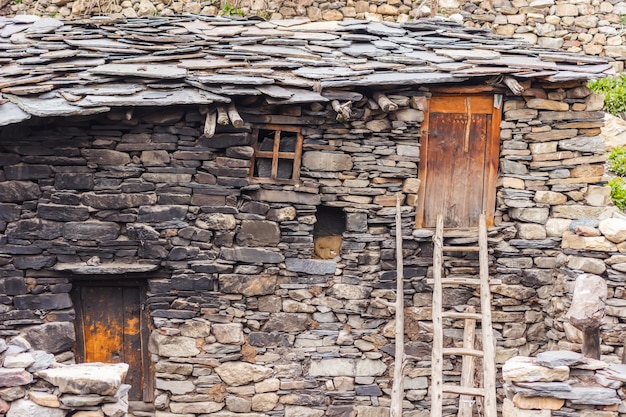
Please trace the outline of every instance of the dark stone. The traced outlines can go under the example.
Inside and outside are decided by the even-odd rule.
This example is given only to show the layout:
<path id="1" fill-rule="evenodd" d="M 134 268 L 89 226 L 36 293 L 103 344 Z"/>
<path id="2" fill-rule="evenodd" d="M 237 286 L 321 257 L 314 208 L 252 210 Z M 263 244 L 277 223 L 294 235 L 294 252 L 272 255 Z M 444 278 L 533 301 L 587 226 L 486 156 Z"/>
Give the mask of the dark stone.
<path id="1" fill-rule="evenodd" d="M 299 332 L 307 330 L 310 322 L 309 315 L 304 313 L 276 313 L 271 315 L 269 320 L 265 324 L 261 330 L 265 332 Z"/>
<path id="2" fill-rule="evenodd" d="M 54 310 L 70 308 L 72 304 L 69 296 L 66 292 L 61 294 L 50 294 L 28 295 L 18 295 L 14 297 L 14 306 L 19 309 L 27 309 Z"/>
<path id="3" fill-rule="evenodd" d="M 277 283 L 277 277 L 274 275 L 249 275 L 227 274 L 221 274 L 219 277 L 219 283 L 220 291 L 224 293 L 242 294 L 248 297 L 262 295 L 273 294 L 276 289 Z"/>
<path id="4" fill-rule="evenodd" d="M 240 211 L 244 213 L 250 213 L 254 214 L 265 215 L 269 211 L 270 207 L 269 205 L 262 202 L 252 201 L 247 201 L 242 204 Z"/>
<path id="5" fill-rule="evenodd" d="M 355 406 L 351 405 L 331 405 L 327 408 L 326 415 L 328 417 L 357 417 L 357 410 Z"/>
<path id="6" fill-rule="evenodd" d="M 57 322 L 47 323 L 31 328 L 26 331 L 24 336 L 31 344 L 33 348 L 54 354 L 71 350 L 76 340 L 75 330 L 73 324 L 67 321 Z"/>
<path id="7" fill-rule="evenodd" d="M 230 273 L 234 268 L 232 264 L 227 264 L 221 263 L 214 261 L 200 261 L 196 262 L 191 262 L 190 267 L 194 272 L 205 273 Z"/>
<path id="8" fill-rule="evenodd" d="M 284 256 L 280 253 L 266 249 L 256 248 L 245 248 L 240 247 L 236 248 L 222 248 L 221 253 L 224 259 L 232 261 L 238 261 L 250 263 L 279 263 L 284 261 Z"/>
<path id="9" fill-rule="evenodd" d="M 154 317 L 157 317 L 173 319 L 187 319 L 195 317 L 196 313 L 192 311 L 182 310 L 176 310 L 169 309 L 165 310 L 155 310 L 150 314 Z"/>
<path id="10" fill-rule="evenodd" d="M 56 261 L 56 256 L 15 256 L 14 259 L 14 266 L 19 269 L 25 270 L 28 269 L 39 270 L 50 267 L 54 265 Z"/>
<path id="11" fill-rule="evenodd" d="M 78 194 L 74 194 L 65 192 L 56 193 L 52 194 L 50 201 L 55 204 L 68 205 L 76 206 L 80 204 L 81 198 Z"/>
<path id="12" fill-rule="evenodd" d="M 39 239 L 50 240 L 55 239 L 61 236 L 63 224 L 39 219 L 27 219 L 16 222 L 13 230 L 7 233 L 11 238 L 18 239 Z"/>
<path id="13" fill-rule="evenodd" d="M 155 204 L 157 200 L 156 195 L 152 194 L 105 194 L 85 193 L 82 197 L 83 204 L 99 209 L 107 209 L 111 210 L 142 206 Z"/>
<path id="14" fill-rule="evenodd" d="M 142 242 L 148 240 L 156 240 L 160 237 L 160 233 L 149 225 L 136 223 L 134 224 L 130 224 L 126 226 L 127 234 L 130 239 Z"/>
<path id="15" fill-rule="evenodd" d="M 41 253 L 42 249 L 36 246 L 32 245 L 27 246 L 15 245 L 3 245 L 2 248 L 3 252 L 7 254 L 18 255 L 32 255 Z"/>
<path id="16" fill-rule="evenodd" d="M 288 335 L 283 333 L 274 332 L 270 333 L 264 332 L 251 332 L 249 336 L 249 344 L 252 346 L 267 348 L 276 347 L 284 347 L 291 346 Z"/>
<path id="17" fill-rule="evenodd" d="M 219 133 L 210 138 L 202 137 L 199 140 L 199 145 L 210 148 L 220 149 L 241 146 L 250 145 L 252 142 L 252 136 L 247 133 Z M 231 155 L 227 155 L 230 156 L 235 156 Z"/>
<path id="18" fill-rule="evenodd" d="M 226 156 L 233 158 L 244 159 L 251 159 L 254 154 L 254 148 L 249 146 L 232 146 L 227 148 L 225 152 Z"/>
<path id="19" fill-rule="evenodd" d="M 36 200 L 42 195 L 38 185 L 32 182 L 18 181 L 4 181 L 0 183 L 0 202 L 21 202 L 29 200 Z"/>
<path id="20" fill-rule="evenodd" d="M 158 197 L 158 204 L 163 205 L 189 205 L 191 202 L 191 196 L 184 194 L 159 194 Z"/>
<path id="21" fill-rule="evenodd" d="M 94 187 L 94 178 L 92 174 L 88 173 L 57 173 L 55 176 L 55 188 L 59 190 L 65 190 L 63 189 L 74 190 L 92 190 Z"/>
<path id="22" fill-rule="evenodd" d="M 374 396 L 378 397 L 383 395 L 382 391 L 379 387 L 378 385 L 374 384 L 372 385 L 359 385 L 355 386 L 355 392 L 357 396 Z"/>
<path id="23" fill-rule="evenodd" d="M 4 170 L 7 180 L 30 180 L 43 179 L 51 177 L 52 171 L 48 165 L 44 165 L 16 164 L 18 165 L 5 166 Z"/>
<path id="24" fill-rule="evenodd" d="M 15 165 L 19 163 L 20 159 L 19 155 L 14 154 L 4 153 L 0 153 L 0 166 L 2 166 Z"/>
<path id="25" fill-rule="evenodd" d="M 290 203 L 316 206 L 321 204 L 321 197 L 319 194 L 315 194 L 292 191 L 290 191 L 259 189 L 250 193 L 250 195 L 254 200 L 268 202 Z"/>
<path id="26" fill-rule="evenodd" d="M 285 259 L 286 269 L 289 271 L 296 272 L 300 272 L 312 275 L 323 275 L 334 274 L 337 266 L 337 263 L 333 261 L 309 259 L 291 258 Z"/>
<path id="27" fill-rule="evenodd" d="M 208 168 L 208 172 L 218 177 L 218 184 L 220 177 L 227 177 L 244 178 L 248 177 L 249 173 L 249 168 L 237 168 L 225 167 L 213 166 Z"/>
<path id="28" fill-rule="evenodd" d="M 57 221 L 83 221 L 89 219 L 89 212 L 87 207 L 83 207 L 49 204 L 39 204 L 38 207 L 37 213 L 40 218 Z"/>
<path id="29" fill-rule="evenodd" d="M 229 187 L 238 188 L 245 187 L 249 185 L 249 179 L 247 178 L 222 177 L 217 177 L 217 184 L 222 186 Z"/>
<path id="30" fill-rule="evenodd" d="M 349 231 L 366 233 L 368 230 L 368 220 L 367 213 L 346 213 L 346 229 Z"/>
<path id="31" fill-rule="evenodd" d="M 237 243 L 242 246 L 274 246 L 280 243 L 280 229 L 277 223 L 268 221 L 243 220 L 236 238 Z"/>
<path id="32" fill-rule="evenodd" d="M 118 166 L 125 165 L 131 162 L 131 159 L 128 153 L 111 150 L 103 149 L 85 149 L 81 151 L 81 152 L 84 157 L 87 158 L 88 162 L 97 164 L 98 165 L 103 165 Z M 130 135 L 125 135 L 124 138 L 125 138 Z"/>
<path id="33" fill-rule="evenodd" d="M 9 277 L 1 280 L 0 285 L 1 292 L 11 296 L 14 295 L 19 295 L 26 294 L 27 290 L 25 282 L 23 278 L 17 277 Z"/>
<path id="34" fill-rule="evenodd" d="M 553 278 L 553 271 L 550 269 L 524 269 L 522 273 L 524 277 L 522 280 L 522 284 L 526 286 L 537 287 L 548 285 L 552 284 Z"/>
<path id="35" fill-rule="evenodd" d="M 15 221 L 19 219 L 21 210 L 19 206 L 14 204 L 0 204 L 0 221 L 10 222 Z"/>
<path id="36" fill-rule="evenodd" d="M 176 220 L 184 220 L 188 210 L 188 206 L 173 205 L 169 206 L 142 206 L 139 210 L 137 221 L 145 223 L 158 223 Z"/>
<path id="37" fill-rule="evenodd" d="M 171 288 L 171 284 L 170 280 L 148 280 L 149 292 L 153 294 L 162 294 L 167 293 L 169 292 Z"/>
<path id="38" fill-rule="evenodd" d="M 311 406 L 323 406 L 327 404 L 327 397 L 323 395 L 317 395 L 296 393 L 292 393 L 281 396 L 281 403 L 290 405 Z"/>
<path id="39" fill-rule="evenodd" d="M 114 240 L 119 236 L 120 228 L 118 224 L 110 222 L 89 221 L 87 222 L 69 222 L 64 225 L 63 234 L 64 238 L 71 240 L 97 240 L 101 242 L 105 240 Z"/>
<path id="40" fill-rule="evenodd" d="M 407 356 L 411 356 L 417 358 L 414 360 L 430 360 L 432 357 L 432 348 L 431 344 L 425 342 L 417 341 L 412 341 L 405 344 L 405 352 Z M 395 343 L 391 343 L 381 347 L 380 350 L 394 357 L 395 357 Z"/>
<path id="41" fill-rule="evenodd" d="M 197 257 L 200 252 L 200 248 L 191 246 L 189 247 L 176 247 L 171 250 L 168 256 L 168 260 L 174 261 L 183 260 Z"/>

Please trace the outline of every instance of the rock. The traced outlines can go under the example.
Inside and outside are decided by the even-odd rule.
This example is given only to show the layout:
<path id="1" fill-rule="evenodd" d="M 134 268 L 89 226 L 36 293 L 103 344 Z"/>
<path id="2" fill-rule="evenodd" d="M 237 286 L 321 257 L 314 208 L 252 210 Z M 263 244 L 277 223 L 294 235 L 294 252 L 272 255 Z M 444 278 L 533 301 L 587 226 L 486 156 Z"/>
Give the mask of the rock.
<path id="1" fill-rule="evenodd" d="M 502 417 L 550 417 L 551 415 L 550 409 L 548 409 L 537 411 L 526 410 L 519 408 L 512 403 L 514 402 L 505 397 L 502 408 Z"/>
<path id="2" fill-rule="evenodd" d="M 600 221 L 599 226 L 600 232 L 610 241 L 614 243 L 621 243 L 626 241 L 626 220 L 621 218 L 608 218 Z"/>
<path id="3" fill-rule="evenodd" d="M 308 152 L 304 152 L 302 156 L 302 166 L 313 171 L 348 171 L 352 169 L 352 161 L 350 155 L 344 154 L 315 151 L 310 151 Z"/>
<path id="4" fill-rule="evenodd" d="M 299 272 L 315 275 L 323 275 L 334 274 L 337 266 L 336 262 L 327 260 L 304 259 L 296 258 L 289 258 L 285 260 L 286 268 L 288 271 Z"/>
<path id="5" fill-rule="evenodd" d="M 510 214 L 512 218 L 525 222 L 537 223 L 541 224 L 545 224 L 548 218 L 549 214 L 549 208 L 514 208 L 510 210 Z"/>
<path id="6" fill-rule="evenodd" d="M 221 274 L 219 275 L 220 292 L 227 293 L 243 294 L 248 297 L 253 296 L 273 294 L 277 285 L 277 277 L 274 275 L 257 275 Z"/>
<path id="7" fill-rule="evenodd" d="M 225 383 L 231 386 L 240 386 L 248 384 L 252 382 L 258 382 L 268 378 L 272 375 L 273 371 L 272 369 L 264 366 L 251 364 L 243 362 L 227 362 L 215 368 L 215 371 Z"/>
<path id="8" fill-rule="evenodd" d="M 179 381 L 175 380 L 173 381 L 156 378 L 156 388 L 162 390 L 168 391 L 175 395 L 180 395 L 189 393 L 194 391 L 195 385 L 190 381 Z"/>
<path id="9" fill-rule="evenodd" d="M 584 257 L 576 257 L 572 256 L 569 260 L 567 266 L 571 269 L 578 270 L 589 273 L 600 275 L 604 273 L 606 269 L 605 263 L 601 260 L 592 258 Z"/>
<path id="10" fill-rule="evenodd" d="M 43 407 L 59 408 L 61 404 L 57 396 L 53 394 L 47 392 L 35 391 L 29 391 L 28 395 L 28 399 L 37 404 Z"/>
<path id="11" fill-rule="evenodd" d="M 276 393 L 262 393 L 260 394 L 255 394 L 252 398 L 252 403 L 251 405 L 252 411 L 267 412 L 273 410 L 277 403 L 278 403 L 279 397 Z"/>
<path id="12" fill-rule="evenodd" d="M 568 231 L 563 232 L 562 248 L 567 249 L 585 250 L 592 251 L 613 252 L 617 252 L 617 246 L 603 237 L 586 237 L 580 236 Z"/>
<path id="13" fill-rule="evenodd" d="M 16 368 L 12 369 L 8 368 L 0 368 L 0 387 L 15 387 L 30 384 L 33 380 L 33 375 L 23 369 Z"/>
<path id="14" fill-rule="evenodd" d="M 324 410 L 315 409 L 313 408 L 300 406 L 290 405 L 285 405 L 285 417 L 321 417 L 325 414 Z M 330 415 L 335 415 L 333 414 L 327 414 Z"/>
<path id="15" fill-rule="evenodd" d="M 225 324 L 215 323 L 212 327 L 213 334 L 214 334 L 218 343 L 229 344 L 242 345 L 245 341 L 243 331 L 243 327 L 241 323 L 231 323 Z"/>
<path id="16" fill-rule="evenodd" d="M 73 324 L 69 322 L 55 322 L 51 323 L 45 323 L 41 325 L 29 328 L 25 333 L 25 337 L 31 344 L 33 348 L 44 352 L 39 354 L 44 362 L 50 359 L 45 356 L 45 351 L 54 354 L 70 350 L 73 346 L 76 339 L 75 330 Z"/>
<path id="17" fill-rule="evenodd" d="M 43 407 L 29 400 L 23 399 L 19 399 L 11 404 L 11 407 L 5 416 L 10 417 L 65 417 L 67 411 L 57 408 Z"/>
<path id="18" fill-rule="evenodd" d="M 372 290 L 370 288 L 362 286 L 345 284 L 335 284 L 329 291 L 329 295 L 333 296 L 340 299 L 358 300 L 359 299 L 368 299 Z"/>
<path id="19" fill-rule="evenodd" d="M 585 359 L 580 353 L 568 351 L 564 351 L 550 351 L 542 352 L 536 355 L 535 360 L 539 365 L 544 366 L 551 368 L 559 366 L 565 366 L 572 367 L 584 363 Z"/>
<path id="20" fill-rule="evenodd" d="M 69 240 L 96 240 L 96 236 L 99 241 L 106 240 L 114 240 L 119 236 L 120 228 L 116 223 L 109 222 L 89 221 L 83 222 L 69 222 L 64 224 L 63 231 L 63 236 Z"/>
<path id="21" fill-rule="evenodd" d="M 281 234 L 277 223 L 268 221 L 259 221 L 243 220 L 241 224 L 239 231 L 236 236 L 237 243 L 242 246 L 276 246 L 280 241 Z"/>
<path id="22" fill-rule="evenodd" d="M 269 320 L 265 324 L 262 329 L 265 332 L 283 332 L 292 333 L 306 330 L 310 323 L 309 315 L 304 313 L 276 313 L 271 315 Z"/>
<path id="23" fill-rule="evenodd" d="M 184 414 L 211 414 L 216 412 L 220 410 L 224 407 L 224 404 L 215 402 L 207 401 L 201 402 L 192 402 L 188 403 L 170 402 L 170 409 L 175 415 Z"/>
<path id="24" fill-rule="evenodd" d="M 48 369 L 38 372 L 37 376 L 58 387 L 60 393 L 79 394 L 94 394 L 106 396 L 111 396 L 116 394 L 126 375 L 128 370 L 128 365 L 123 363 L 114 364 L 92 363 L 84 363 L 82 364 L 70 365 L 57 368 Z"/>
<path id="25" fill-rule="evenodd" d="M 196 345 L 196 341 L 194 338 L 181 336 L 168 336 L 162 335 L 157 332 L 153 332 L 151 336 L 151 345 L 155 344 L 156 346 L 155 350 L 160 356 L 173 357 L 192 357 L 198 355 L 200 352 Z"/>
<path id="26" fill-rule="evenodd" d="M 14 354 L 9 354 L 4 357 L 3 366 L 5 368 L 23 368 L 21 369 L 27 368 L 35 362 L 33 355 L 29 352 L 24 352 L 20 353 Z"/>
<path id="27" fill-rule="evenodd" d="M 537 364 L 534 359 L 520 356 L 510 359 L 503 364 L 502 372 L 504 380 L 508 382 L 527 382 L 546 381 L 550 382 L 555 381 L 566 381 L 569 377 L 569 367 L 565 366 L 559 366 L 552 368 L 548 368 Z"/>
<path id="28" fill-rule="evenodd" d="M 267 249 L 242 247 L 232 248 L 226 248 L 222 247 L 221 252 L 222 256 L 227 260 L 238 261 L 255 264 L 260 263 L 264 264 L 267 263 L 271 263 L 276 264 L 284 261 L 284 256 L 280 253 Z"/>

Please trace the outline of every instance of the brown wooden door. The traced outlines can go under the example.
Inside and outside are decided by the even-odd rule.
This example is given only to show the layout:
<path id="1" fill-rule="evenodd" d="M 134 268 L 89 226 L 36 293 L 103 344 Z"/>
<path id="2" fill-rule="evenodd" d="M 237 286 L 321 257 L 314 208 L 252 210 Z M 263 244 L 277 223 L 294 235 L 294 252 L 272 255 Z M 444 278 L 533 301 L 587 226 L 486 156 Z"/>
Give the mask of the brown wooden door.
<path id="1" fill-rule="evenodd" d="M 140 287 L 136 286 L 108 285 L 77 285 L 74 292 L 77 314 L 77 359 L 81 362 L 128 363 L 129 369 L 125 382 L 132 386 L 129 395 L 130 401 L 138 401 L 147 400 L 144 391 L 151 397 L 151 383 L 146 380 L 147 370 L 149 366 L 146 345 L 146 337 L 147 331 L 141 309 L 141 296 Z"/>
<path id="2" fill-rule="evenodd" d="M 429 101 L 425 119 L 422 128 L 420 163 L 418 176 L 422 181 L 416 222 L 418 227 L 435 227 L 438 212 L 444 214 L 444 228 L 460 228 L 476 226 L 481 212 L 485 212 L 489 224 L 493 224 L 495 200 L 495 183 L 498 162 L 500 110 L 494 106 L 494 95 L 475 95 L 465 96 L 433 96 Z"/>

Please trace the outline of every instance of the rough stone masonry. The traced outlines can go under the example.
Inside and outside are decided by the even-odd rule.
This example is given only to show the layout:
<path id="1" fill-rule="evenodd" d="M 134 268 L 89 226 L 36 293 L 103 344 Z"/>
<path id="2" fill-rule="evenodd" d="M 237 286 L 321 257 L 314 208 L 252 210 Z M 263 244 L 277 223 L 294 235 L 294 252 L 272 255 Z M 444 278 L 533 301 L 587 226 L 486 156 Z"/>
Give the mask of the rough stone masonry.
<path id="1" fill-rule="evenodd" d="M 62 362 L 74 359 L 76 305 L 69 292 L 86 279 L 134 279 L 146 282 L 145 306 L 152 329 L 149 345 L 155 409 L 134 414 L 167 417 L 355 416 L 374 417 L 388 415 L 394 347 L 393 314 L 372 299 L 394 300 L 395 275 L 394 220 L 396 195 L 401 192 L 404 244 L 407 353 L 405 416 L 428 416 L 429 401 L 431 289 L 426 282 L 432 261 L 432 241 L 414 227 L 420 126 L 425 116 L 412 99 L 428 91 L 388 91 L 399 110 L 385 114 L 368 96 L 354 103 L 352 121 L 338 123 L 330 104 L 239 109 L 244 120 L 252 122 L 266 115 L 285 116 L 300 124 L 305 138 L 299 184 L 253 183 L 248 176 L 253 153 L 248 129 L 220 128 L 212 138 L 202 137 L 204 117 L 195 106 L 139 109 L 127 118 L 115 114 L 33 120 L 0 129 L 0 333 L 8 342 L 21 335 Z M 490 229 L 492 276 L 502 282 L 492 287 L 498 365 L 515 356 L 529 356 L 546 349 L 580 350 L 580 335 L 564 321 L 576 272 L 589 272 L 605 277 L 608 284 L 607 315 L 601 332 L 603 360 L 618 362 L 622 356 L 626 309 L 625 219 L 609 202 L 604 173 L 605 147 L 598 135 L 603 122 L 602 101 L 579 82 L 529 84 L 524 96 L 504 95 L 495 227 Z M 339 256 L 326 260 L 314 259 L 314 231 L 321 209 L 335 209 L 345 217 Z M 444 305 L 461 307 L 478 303 L 474 291 L 462 287 L 445 291 Z M 448 274 L 476 272 L 479 261 L 470 258 L 446 258 L 445 267 Z M 462 343 L 462 330 L 449 321 L 444 343 L 449 346 Z M 459 380 L 460 361 L 452 357 L 445 362 L 445 380 Z M 456 399 L 446 397 L 444 415 L 455 414 Z M 0 389 L 0 399 L 10 394 L 8 387 Z"/>

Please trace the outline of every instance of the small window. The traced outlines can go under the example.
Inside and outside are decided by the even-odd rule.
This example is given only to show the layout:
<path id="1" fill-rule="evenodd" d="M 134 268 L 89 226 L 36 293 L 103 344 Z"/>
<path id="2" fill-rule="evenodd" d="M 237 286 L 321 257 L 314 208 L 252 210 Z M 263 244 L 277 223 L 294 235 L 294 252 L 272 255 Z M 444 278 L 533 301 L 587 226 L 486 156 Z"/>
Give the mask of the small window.
<path id="1" fill-rule="evenodd" d="M 254 146 L 255 151 L 253 163 L 251 169 L 251 176 L 257 180 L 271 182 L 286 182 L 290 183 L 295 182 L 299 179 L 299 175 L 303 140 L 299 127 L 285 126 L 268 126 L 253 129 L 253 134 L 256 139 Z"/>
<path id="2" fill-rule="evenodd" d="M 343 242 L 342 235 L 346 228 L 346 216 L 342 209 L 322 206 L 317 208 L 316 221 L 313 232 L 314 238 L 314 257 L 320 259 L 333 259 L 340 256 L 341 246 Z"/>

